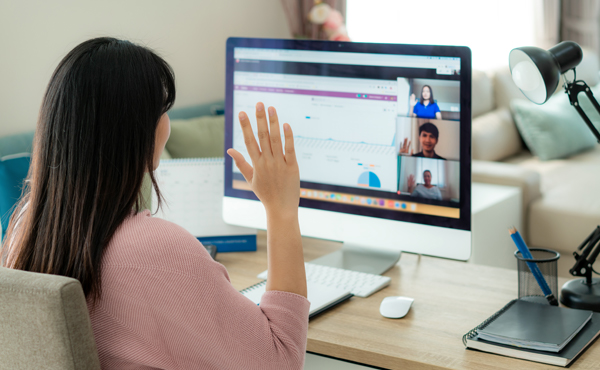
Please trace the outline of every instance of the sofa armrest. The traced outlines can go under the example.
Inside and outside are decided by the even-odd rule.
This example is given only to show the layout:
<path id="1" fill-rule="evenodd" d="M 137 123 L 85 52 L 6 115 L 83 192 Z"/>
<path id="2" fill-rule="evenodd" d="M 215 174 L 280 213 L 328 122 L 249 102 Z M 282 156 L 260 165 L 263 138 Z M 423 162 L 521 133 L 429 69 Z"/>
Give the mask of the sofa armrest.
<path id="1" fill-rule="evenodd" d="M 528 217 L 530 204 L 535 200 L 542 196 L 540 186 L 540 174 L 534 170 L 527 169 L 515 164 L 477 160 L 473 160 L 472 165 L 472 182 L 484 183 L 520 187 L 522 196 L 522 212 L 523 228 L 526 228 Z M 520 233 L 527 235 L 527 230 L 524 230 Z"/>
<path id="2" fill-rule="evenodd" d="M 541 197 L 540 182 L 540 175 L 538 172 L 524 168 L 518 165 L 500 162 L 473 160 L 472 165 L 472 181 L 476 182 L 511 186 L 515 186 L 521 188 L 523 200 L 522 205 L 527 208 L 533 200 Z"/>

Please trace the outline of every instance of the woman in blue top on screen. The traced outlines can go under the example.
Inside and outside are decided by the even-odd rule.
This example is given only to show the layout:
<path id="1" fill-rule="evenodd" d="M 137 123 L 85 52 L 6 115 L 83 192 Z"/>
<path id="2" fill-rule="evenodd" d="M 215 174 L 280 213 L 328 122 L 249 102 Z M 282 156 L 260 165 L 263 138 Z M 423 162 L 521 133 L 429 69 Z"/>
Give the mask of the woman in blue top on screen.
<path id="1" fill-rule="evenodd" d="M 421 92 L 421 96 L 419 101 L 417 101 L 415 94 L 411 94 L 410 98 L 411 112 L 411 116 L 415 116 L 419 118 L 442 119 L 441 112 L 439 107 L 435 101 L 433 95 L 433 91 L 429 85 L 423 85 Z"/>

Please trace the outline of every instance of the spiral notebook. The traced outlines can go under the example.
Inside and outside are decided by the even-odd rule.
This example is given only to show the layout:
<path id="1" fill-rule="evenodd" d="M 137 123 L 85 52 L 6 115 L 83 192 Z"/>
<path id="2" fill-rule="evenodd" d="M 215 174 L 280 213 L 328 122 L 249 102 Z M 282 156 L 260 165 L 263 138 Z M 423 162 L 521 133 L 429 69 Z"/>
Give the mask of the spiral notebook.
<path id="1" fill-rule="evenodd" d="M 590 311 L 572 309 L 524 301 L 516 299 L 510 302 L 504 307 L 468 333 L 463 338 L 463 343 L 469 348 L 527 360 L 561 366 L 566 366 L 588 347 L 600 333 L 600 313 L 594 313 Z"/>
<path id="2" fill-rule="evenodd" d="M 225 223 L 222 218 L 222 205 L 224 194 L 224 158 L 192 158 L 161 160 L 155 174 L 161 193 L 165 201 L 156 216 L 180 225 L 202 242 L 216 245 L 218 252 L 249 251 L 256 251 L 256 229 L 234 226 Z M 157 201 L 156 194 L 152 191 L 152 212 L 156 211 Z"/>
<path id="3" fill-rule="evenodd" d="M 309 281 L 307 284 L 307 298 L 310 303 L 309 318 L 310 318 L 352 297 L 353 295 L 350 291 L 340 288 L 331 287 Z M 249 287 L 241 291 L 241 293 L 257 305 L 259 305 L 262 296 L 265 292 L 266 284 L 266 280 L 265 280 Z"/>

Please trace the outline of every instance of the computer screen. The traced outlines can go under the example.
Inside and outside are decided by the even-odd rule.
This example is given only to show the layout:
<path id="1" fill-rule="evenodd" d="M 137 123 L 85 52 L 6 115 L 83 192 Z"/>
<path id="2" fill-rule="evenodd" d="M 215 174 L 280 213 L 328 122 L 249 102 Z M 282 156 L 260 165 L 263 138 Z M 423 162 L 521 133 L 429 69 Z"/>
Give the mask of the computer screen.
<path id="1" fill-rule="evenodd" d="M 253 118 L 256 102 L 277 108 L 280 123 L 288 122 L 292 127 L 301 180 L 300 203 L 301 229 L 304 235 L 349 242 L 360 238 L 360 243 L 466 260 L 470 254 L 471 114 L 471 57 L 469 48 L 462 47 L 232 38 L 227 43 L 226 100 L 226 148 L 233 147 L 249 159 L 237 117 L 240 111 L 248 112 L 256 132 L 256 122 Z M 224 218 L 229 222 L 262 228 L 267 225 L 251 214 L 260 210 L 243 201 L 258 203 L 257 199 L 231 159 L 226 156 Z M 444 231 L 452 230 L 450 239 L 460 234 L 457 248 L 451 241 L 448 246 L 424 247 L 418 244 L 449 241 Z M 425 234 L 438 234 L 428 242 Z M 353 229 L 363 226 L 360 237 Z M 317 226 L 315 219 L 321 219 L 326 223 Z M 420 237 L 426 241 L 413 242 Z"/>

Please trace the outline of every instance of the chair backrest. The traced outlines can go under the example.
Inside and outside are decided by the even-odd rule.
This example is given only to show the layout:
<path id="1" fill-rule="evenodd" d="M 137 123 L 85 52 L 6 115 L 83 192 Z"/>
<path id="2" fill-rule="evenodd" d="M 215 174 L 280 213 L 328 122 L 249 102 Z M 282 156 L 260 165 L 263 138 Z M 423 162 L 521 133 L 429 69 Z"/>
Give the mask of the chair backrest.
<path id="1" fill-rule="evenodd" d="M 85 298 L 80 283 L 75 279 L 60 276 L 27 272 L 0 267 L 0 369 L 36 369 L 61 370 L 80 369 L 89 370 L 101 369 Z"/>

